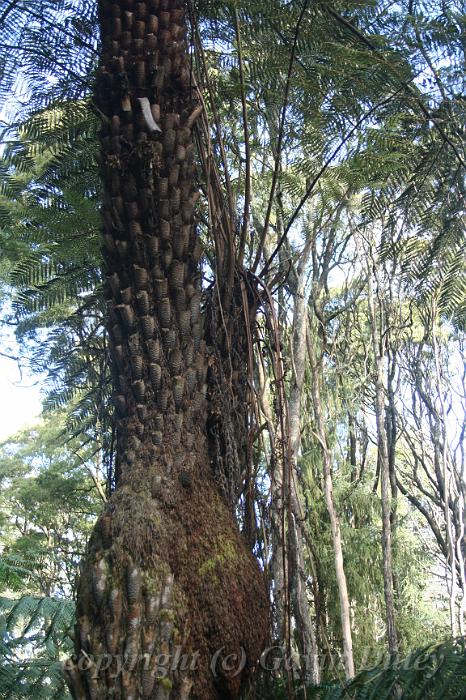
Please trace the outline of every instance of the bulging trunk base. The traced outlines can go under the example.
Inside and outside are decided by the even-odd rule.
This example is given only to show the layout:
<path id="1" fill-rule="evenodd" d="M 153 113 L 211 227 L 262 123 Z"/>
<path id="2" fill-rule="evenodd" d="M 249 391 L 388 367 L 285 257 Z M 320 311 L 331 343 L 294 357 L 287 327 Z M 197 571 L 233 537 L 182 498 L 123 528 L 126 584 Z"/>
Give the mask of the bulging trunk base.
<path id="1" fill-rule="evenodd" d="M 73 698 L 109 698 L 173 700 L 226 700 L 238 697 L 242 682 L 250 675 L 262 652 L 268 630 L 268 608 L 265 584 L 261 573 L 223 500 L 209 480 L 180 474 L 175 478 L 157 479 L 148 490 L 136 492 L 127 484 L 117 490 L 97 523 L 81 573 L 75 656 L 67 665 L 66 674 Z"/>

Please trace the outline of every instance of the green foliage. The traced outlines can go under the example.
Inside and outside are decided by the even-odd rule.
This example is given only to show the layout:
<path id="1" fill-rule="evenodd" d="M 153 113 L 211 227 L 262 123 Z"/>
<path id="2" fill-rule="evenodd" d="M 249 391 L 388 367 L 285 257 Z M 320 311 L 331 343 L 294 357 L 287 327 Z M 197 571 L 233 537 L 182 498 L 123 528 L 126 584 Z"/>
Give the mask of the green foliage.
<path id="1" fill-rule="evenodd" d="M 466 696 L 466 638 L 459 639 L 426 646 L 418 649 L 405 658 L 394 662 L 387 662 L 361 672 L 350 683 L 331 683 L 305 689 L 297 688 L 295 697 L 302 700 L 463 700 Z M 289 695 L 286 684 L 279 684 L 273 694 L 274 700 L 285 700 Z"/>
<path id="2" fill-rule="evenodd" d="M 464 330 L 466 313 L 463 150 L 465 102 L 462 96 L 464 37 L 464 14 L 454 3 L 335 2 L 309 3 L 298 30 L 303 1 L 197 0 L 194 5 L 203 52 L 193 29 L 194 57 L 211 124 L 212 154 L 226 184 L 229 171 L 238 243 L 245 196 L 246 148 L 242 109 L 247 108 L 252 186 L 251 219 L 245 250 L 246 268 L 258 255 L 264 263 L 282 236 L 285 240 L 265 280 L 275 289 L 284 338 L 291 334 L 288 325 L 297 263 L 311 230 L 315 232 L 317 260 L 312 260 L 311 279 L 318 276 L 332 230 L 337 229 L 338 247 L 331 251 L 338 278 L 333 287 L 313 288 L 312 305 L 320 301 L 330 323 L 319 325 L 312 342 L 324 345 L 326 430 L 333 457 L 336 505 L 341 516 L 347 575 L 354 613 L 356 660 L 377 637 L 376 654 L 383 646 L 383 584 L 381 575 L 380 514 L 374 449 L 358 462 L 359 474 L 352 475 L 346 452 L 349 412 L 371 428 L 374 387 L 364 284 L 365 266 L 375 265 L 400 277 L 396 290 L 408 307 L 421 316 L 435 298 L 439 312 Z M 5 487 L 0 506 L 0 527 L 6 545 L 0 560 L 0 586 L 11 593 L 66 594 L 71 590 L 74 570 L 97 506 L 93 482 L 68 450 L 47 452 L 67 432 L 84 465 L 102 452 L 109 467 L 112 425 L 99 237 L 99 187 L 96 163 L 98 121 L 89 98 L 97 53 L 95 3 L 88 0 L 24 0 L 0 10 L 0 101 L 9 120 L 0 167 L 0 245 L 4 255 L 0 278 L 8 281 L 19 338 L 34 370 L 47 375 L 47 409 L 67 412 L 67 422 L 60 434 L 45 436 L 38 458 L 36 435 L 22 437 L 19 444 L 2 448 L 0 478 Z M 324 650 L 333 653 L 342 646 L 330 527 L 321 485 L 321 458 L 309 398 L 303 418 L 303 456 L 299 468 L 306 504 L 306 533 L 314 548 L 306 562 L 310 580 L 318 579 L 326 627 L 319 632 Z M 54 604 L 24 597 L 23 622 L 4 623 L 17 629 L 18 646 L 8 630 L 5 650 L 10 697 L 53 697 L 54 675 L 66 618 L 57 613 L 57 633 L 49 633 Z M 400 583 L 398 621 L 403 649 L 445 634 L 440 614 L 419 604 L 433 553 L 411 534 L 418 526 L 400 506 L 395 558 Z M 425 683 L 412 667 L 366 672 L 344 690 L 333 685 L 315 697 L 392 697 L 394 681 L 407 697 L 445 697 L 462 680 L 463 647 L 444 645 L 445 661 Z M 33 658 L 21 681 L 15 681 L 15 653 L 28 654 L 28 619 L 35 619 L 39 658 L 54 641 L 43 667 Z M 354 240 L 369 242 L 376 260 L 358 258 Z M 239 77 L 237 30 L 243 45 L 244 95 Z M 262 250 L 259 246 L 269 200 L 272 204 L 269 230 Z M 210 248 L 214 251 L 207 216 L 199 222 Z M 355 273 L 342 284 L 337 274 L 353 266 Z M 76 547 L 72 552 L 64 532 L 71 527 Z M 20 514 L 21 533 L 15 532 L 13 506 Z M 293 358 L 285 357 L 288 381 Z M 381 323 L 387 310 L 384 301 L 379 310 Z M 45 576 L 48 591 L 39 587 Z"/>
<path id="3" fill-rule="evenodd" d="M 2 537 L 2 570 L 6 579 L 0 582 L 0 590 L 27 591 L 36 594 L 70 596 L 79 561 L 94 520 L 102 505 L 97 486 L 105 493 L 105 481 L 92 445 L 84 451 L 77 441 L 70 440 L 63 446 L 64 422 L 55 414 L 45 423 L 23 433 L 3 444 L 0 451 L 0 529 Z"/>
<path id="4" fill-rule="evenodd" d="M 5 149 L 0 166 L 0 222 L 2 226 L 0 240 L 10 264 L 9 284 L 12 289 L 13 319 L 17 325 L 17 336 L 32 369 L 46 376 L 46 409 L 53 410 L 67 408 L 69 414 L 68 431 L 85 442 L 91 439 L 104 446 L 109 456 L 111 415 L 106 336 L 103 326 L 104 304 L 101 291 L 98 178 L 95 164 L 97 123 L 89 108 L 89 102 L 77 101 L 53 106 L 37 113 L 21 125 L 13 142 Z"/>
<path id="5" fill-rule="evenodd" d="M 62 662 L 72 650 L 72 644 L 69 636 L 74 620 L 74 605 L 72 601 L 24 596 L 16 600 L 0 597 L 0 697 L 11 700 L 42 698 L 49 700 L 63 700 L 69 697 L 62 672 Z"/>
<path id="6" fill-rule="evenodd" d="M 63 699 L 68 697 L 61 670 L 61 664 L 72 650 L 71 632 L 74 622 L 74 602 L 72 598 L 78 565 L 95 518 L 103 504 L 96 485 L 103 476 L 93 457 L 93 448 L 83 451 L 79 441 L 70 440 L 63 446 L 64 420 L 55 414 L 49 420 L 10 439 L 1 446 L 0 461 L 0 698 L 31 698 Z"/>
<path id="7" fill-rule="evenodd" d="M 21 2 L 4 2 L 0 15 L 0 48 L 2 55 L 0 66 L 0 102 L 8 104 L 13 115 L 19 106 L 15 100 L 21 99 L 23 111 L 30 114 L 49 105 L 57 99 L 79 99 L 90 91 L 91 75 L 97 58 L 96 3 L 91 0 L 39 0 L 25 0 Z"/>
<path id="8" fill-rule="evenodd" d="M 347 685 L 308 690 L 306 697 L 318 700 L 341 700 L 345 698 L 357 700 L 392 700 L 396 698 L 400 700 L 460 700 L 466 697 L 466 640 L 459 639 L 425 647 L 414 652 L 404 660 L 390 665 L 383 665 L 363 672 Z"/>

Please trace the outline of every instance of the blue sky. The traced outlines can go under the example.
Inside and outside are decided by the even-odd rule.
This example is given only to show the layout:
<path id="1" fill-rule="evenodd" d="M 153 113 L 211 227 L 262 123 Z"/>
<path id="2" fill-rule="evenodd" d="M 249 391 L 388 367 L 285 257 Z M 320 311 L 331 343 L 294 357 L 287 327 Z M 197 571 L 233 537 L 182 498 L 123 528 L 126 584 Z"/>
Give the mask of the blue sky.
<path id="1" fill-rule="evenodd" d="M 37 419 L 41 411 L 40 378 L 31 376 L 26 367 L 19 367 L 17 362 L 0 355 L 0 442 L 24 427 L 34 423 Z M 12 331 L 3 326 L 0 337 L 0 352 L 7 354 L 16 354 L 17 348 Z"/>

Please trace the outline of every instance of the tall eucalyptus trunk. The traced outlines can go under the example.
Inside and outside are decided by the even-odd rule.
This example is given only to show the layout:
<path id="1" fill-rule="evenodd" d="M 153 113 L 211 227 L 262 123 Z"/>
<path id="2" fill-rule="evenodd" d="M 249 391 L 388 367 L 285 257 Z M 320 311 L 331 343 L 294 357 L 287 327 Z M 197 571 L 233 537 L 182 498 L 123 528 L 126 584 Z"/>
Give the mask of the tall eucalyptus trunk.
<path id="1" fill-rule="evenodd" d="M 102 207 L 108 324 L 117 424 L 116 489 L 93 532 L 80 575 L 75 657 L 66 665 L 67 679 L 73 698 L 156 698 L 160 700 L 235 698 L 260 655 L 268 624 L 267 597 L 261 572 L 235 522 L 231 508 L 219 490 L 211 469 L 212 453 L 207 427 L 208 411 L 205 393 L 208 364 L 201 309 L 200 247 L 194 221 L 196 199 L 193 130 L 200 112 L 187 59 L 185 8 L 182 0 L 99 0 L 102 52 L 94 99 L 102 117 L 101 144 Z"/>
<path id="2" fill-rule="evenodd" d="M 444 386 L 441 365 L 441 358 L 436 326 L 438 312 L 435 299 L 432 303 L 432 347 L 435 365 L 435 373 L 438 395 L 438 401 L 440 406 L 438 426 L 436 430 L 436 449 L 441 466 L 443 499 L 446 537 L 446 542 L 448 546 L 448 562 L 451 574 L 448 584 L 450 611 L 450 623 L 452 636 L 458 636 L 457 597 L 458 593 L 457 542 L 456 528 L 451 507 L 451 500 L 452 484 L 447 429 L 448 413 L 445 399 Z"/>
<path id="3" fill-rule="evenodd" d="M 380 333 L 370 270 L 368 270 L 368 307 L 374 363 L 375 414 L 377 429 L 377 444 L 378 466 L 380 477 L 382 517 L 382 539 L 383 573 L 388 645 L 390 655 L 395 658 L 398 652 L 398 635 L 396 625 L 393 568 L 392 498 L 389 442 L 386 423 L 384 365 L 383 341 Z"/>
<path id="4" fill-rule="evenodd" d="M 326 506 L 330 522 L 336 579 L 339 598 L 341 627 L 343 644 L 343 660 L 346 678 L 351 679 L 355 674 L 351 622 L 351 610 L 344 561 L 340 519 L 336 506 L 333 488 L 333 470 L 331 449 L 329 445 L 325 420 L 324 407 L 322 401 L 323 374 L 322 355 L 318 355 L 315 345 L 316 332 L 311 338 L 311 328 L 309 328 L 308 339 L 308 354 L 310 366 L 312 371 L 311 390 L 315 423 L 314 429 L 319 445 L 322 459 L 323 475 L 323 487 Z"/>
<path id="5" fill-rule="evenodd" d="M 337 235 L 342 209 L 342 204 L 333 215 L 332 221 L 324 239 L 323 253 L 319 254 L 317 242 L 320 231 L 315 227 L 312 236 L 311 244 L 312 268 L 312 287 L 308 307 L 308 319 L 306 333 L 307 355 L 311 372 L 310 392 L 314 419 L 313 432 L 319 447 L 322 463 L 322 484 L 326 507 L 330 522 L 336 580 L 339 600 L 343 653 L 343 660 L 346 678 L 349 679 L 355 676 L 351 620 L 351 608 L 343 552 L 344 543 L 342 538 L 340 518 L 335 500 L 333 485 L 333 456 L 329 438 L 323 392 L 325 385 L 325 358 L 328 351 L 327 338 L 329 319 L 325 309 L 331 260 L 336 250 Z"/>
<path id="6" fill-rule="evenodd" d="M 296 636 L 302 664 L 301 672 L 303 681 L 317 685 L 320 683 L 320 672 L 317 639 L 313 623 L 307 589 L 307 579 L 305 563 L 303 526 L 305 527 L 301 504 L 302 500 L 299 486 L 298 459 L 301 446 L 301 418 L 306 356 L 307 317 L 308 303 L 306 288 L 307 265 L 311 246 L 309 242 L 300 256 L 297 273 L 297 286 L 294 296 L 293 331 L 291 341 L 292 363 L 292 376 L 288 406 L 290 441 L 292 455 L 291 462 L 291 479 L 290 490 L 292 521 L 290 525 L 292 530 L 290 559 L 293 565 L 291 573 L 291 603 L 296 623 Z"/>

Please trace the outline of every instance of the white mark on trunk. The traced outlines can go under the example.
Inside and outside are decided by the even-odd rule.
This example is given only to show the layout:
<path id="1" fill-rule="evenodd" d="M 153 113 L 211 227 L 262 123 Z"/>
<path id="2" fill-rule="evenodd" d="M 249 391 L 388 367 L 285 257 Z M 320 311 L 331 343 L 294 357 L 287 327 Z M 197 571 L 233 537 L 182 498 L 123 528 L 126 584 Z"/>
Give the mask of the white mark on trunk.
<path id="1" fill-rule="evenodd" d="M 146 123 L 149 129 L 153 132 L 161 132 L 162 130 L 155 121 L 151 110 L 151 106 L 148 97 L 138 98 L 140 103 L 143 115 Z"/>

